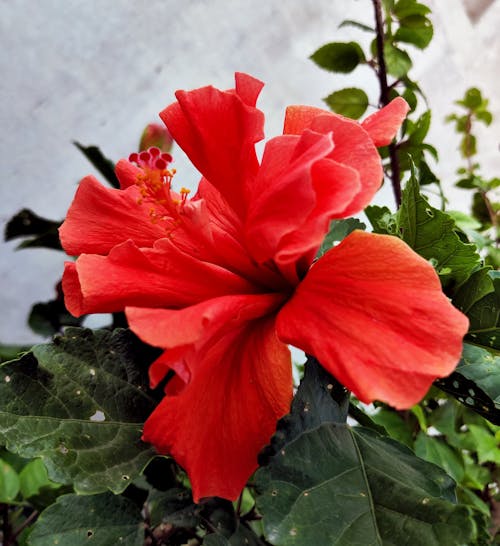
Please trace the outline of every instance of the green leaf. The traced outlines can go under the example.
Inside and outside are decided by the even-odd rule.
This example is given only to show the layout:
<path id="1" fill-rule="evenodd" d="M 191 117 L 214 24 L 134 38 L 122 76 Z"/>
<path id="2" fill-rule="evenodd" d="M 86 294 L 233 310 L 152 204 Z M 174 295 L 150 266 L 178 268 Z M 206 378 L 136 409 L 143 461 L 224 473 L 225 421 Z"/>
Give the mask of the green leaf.
<path id="1" fill-rule="evenodd" d="M 20 484 L 18 475 L 14 469 L 6 462 L 0 459 L 0 503 L 11 503 L 16 497 L 20 488 Z"/>
<path id="2" fill-rule="evenodd" d="M 405 76 L 412 66 L 412 62 L 407 52 L 398 48 L 388 41 L 384 45 L 384 55 L 387 67 L 387 72 L 391 75 L 399 79 Z"/>
<path id="3" fill-rule="evenodd" d="M 456 101 L 456 103 L 469 109 L 474 111 L 478 108 L 483 104 L 483 100 L 481 92 L 478 88 L 469 88 L 466 92 L 464 98 L 461 100 Z"/>
<path id="4" fill-rule="evenodd" d="M 353 27 L 365 31 L 372 33 L 376 32 L 374 28 L 354 20 L 353 20 L 348 19 L 341 22 L 338 28 L 349 27 Z"/>
<path id="5" fill-rule="evenodd" d="M 464 345 L 462 357 L 455 371 L 448 377 L 434 382 L 438 387 L 457 398 L 460 402 L 481 415 L 491 422 L 500 425 L 500 357 L 484 348 L 465 343 Z"/>
<path id="6" fill-rule="evenodd" d="M 433 27 L 431 21 L 426 17 L 422 15 L 410 15 L 399 20 L 400 26 L 394 36 L 394 40 L 409 43 L 421 49 L 425 49 L 429 44 L 433 36 Z"/>
<path id="7" fill-rule="evenodd" d="M 412 174 L 403 192 L 401 207 L 397 214 L 398 231 L 402 239 L 421 256 L 432 262 L 445 288 L 457 286 L 464 282 L 481 263 L 481 258 L 477 253 L 474 245 L 462 241 L 457 233 L 455 223 L 449 215 L 429 205 L 427 199 L 420 193 L 417 181 Z"/>
<path id="8" fill-rule="evenodd" d="M 86 316 L 80 317 L 75 317 L 68 312 L 65 305 L 64 300 L 61 293 L 60 297 L 50 301 L 37 303 L 31 309 L 28 319 L 28 325 L 37 334 L 48 337 L 60 332 L 64 326 L 80 326 Z"/>
<path id="9" fill-rule="evenodd" d="M 400 19 L 412 16 L 419 15 L 426 15 L 431 12 L 430 8 L 420 3 L 415 0 L 399 0 L 395 5 L 393 9 L 394 14 Z"/>
<path id="10" fill-rule="evenodd" d="M 19 475 L 20 483 L 20 489 L 22 496 L 26 499 L 39 495 L 42 489 L 46 488 L 51 489 L 58 489 L 60 486 L 49 480 L 46 468 L 42 460 L 40 459 L 34 459 L 25 465 Z"/>
<path id="11" fill-rule="evenodd" d="M 240 524 L 235 532 L 228 538 L 220 534 L 213 533 L 206 536 L 203 540 L 203 546 L 265 546 L 265 545 L 245 524 Z"/>
<path id="12" fill-rule="evenodd" d="M 322 100 L 326 101 L 325 102 L 333 111 L 337 113 L 353 119 L 359 119 L 364 114 L 369 103 L 367 95 L 363 90 L 356 88 L 347 88 L 334 92 Z"/>
<path id="13" fill-rule="evenodd" d="M 280 422 L 267 465 L 259 469 L 255 476 L 258 509 L 262 516 L 266 539 L 276 545 L 309 546 L 313 544 L 327 544 L 331 546 L 377 545 L 384 546 L 406 544 L 417 546 L 459 545 L 472 543 L 477 533 L 473 508 L 454 505 L 454 483 L 440 468 L 415 457 L 407 448 L 370 430 L 345 425 L 339 392 L 335 393 L 340 403 L 328 395 L 336 390 L 331 379 L 317 366 L 311 370 L 308 362 L 305 376 L 293 404 L 291 414 Z"/>
<path id="14" fill-rule="evenodd" d="M 334 220 L 330 223 L 329 230 L 322 243 L 317 255 L 318 258 L 333 247 L 336 243 L 341 241 L 356 229 L 362 230 L 366 230 L 366 225 L 357 219 L 355 218 L 347 218 L 349 219 L 338 220 Z"/>
<path id="15" fill-rule="evenodd" d="M 493 271 L 487 266 L 474 272 L 455 294 L 453 300 L 454 304 L 469 318 L 470 324 L 467 339 L 474 344 L 500 351 L 500 271 Z"/>
<path id="16" fill-rule="evenodd" d="M 499 465 L 500 463 L 500 458 L 499 439 L 490 431 L 486 428 L 471 424 L 468 428 L 473 440 L 473 444 L 476 448 L 479 464 L 490 462 Z"/>
<path id="17" fill-rule="evenodd" d="M 475 114 L 477 119 L 481 121 L 487 126 L 488 126 L 492 123 L 493 119 L 492 113 L 486 110 L 477 110 Z"/>
<path id="18" fill-rule="evenodd" d="M 432 437 L 427 435 L 423 432 L 418 433 L 415 443 L 415 454 L 420 457 L 439 466 L 457 482 L 461 482 L 465 474 L 464 464 L 459 452 L 447 444 L 442 438 Z"/>
<path id="19" fill-rule="evenodd" d="M 324 45 L 315 52 L 310 57 L 316 64 L 322 68 L 333 72 L 348 73 L 355 69 L 359 63 L 365 61 L 365 57 L 362 48 L 355 42 L 335 42 Z"/>
<path id="20" fill-rule="evenodd" d="M 99 495 L 89 496 L 80 496 L 72 494 L 59 497 L 56 503 L 43 511 L 33 528 L 28 540 L 28 546 L 87 546 L 92 543 L 98 546 L 144 546 L 144 529 L 139 507 L 128 499 L 108 493 Z"/>
<path id="21" fill-rule="evenodd" d="M 34 236 L 18 244 L 18 249 L 26 248 L 41 247 L 54 249 L 58 250 L 62 249 L 59 238 L 58 229 L 62 222 L 50 220 L 39 216 L 29 209 L 23 209 L 8 221 L 5 227 L 4 236 L 5 242 L 17 238 L 25 238 L 29 236 Z"/>
<path id="22" fill-rule="evenodd" d="M 475 136 L 466 132 L 463 137 L 460 144 L 460 150 L 464 158 L 469 158 L 477 154 L 477 140 Z"/>
<path id="23" fill-rule="evenodd" d="M 101 174 L 112 187 L 120 188 L 120 184 L 118 179 L 116 176 L 113 162 L 104 156 L 99 148 L 95 146 L 85 146 L 76 141 L 72 142 L 83 154 L 88 160 Z"/>
<path id="24" fill-rule="evenodd" d="M 423 142 L 429 130 L 431 122 L 431 112 L 432 111 L 428 110 L 419 117 L 414 126 L 410 134 L 409 140 L 413 145 L 420 144 Z"/>
<path id="25" fill-rule="evenodd" d="M 21 355 L 21 354 L 30 350 L 31 346 L 17 345 L 8 345 L 0 343 L 0 363 L 9 361 L 16 358 Z"/>
<path id="26" fill-rule="evenodd" d="M 402 204 L 400 210 L 395 214 L 391 214 L 389 208 L 369 206 L 365 211 L 373 227 L 375 232 L 395 235 L 401 238 L 420 255 L 432 263 L 440 277 L 443 286 L 447 289 L 454 290 L 460 285 L 480 266 L 481 260 L 474 245 L 462 241 L 458 234 L 453 218 L 447 214 L 431 206 L 425 197 L 420 192 L 413 172 L 402 193 Z"/>
<path id="27" fill-rule="evenodd" d="M 46 465 L 50 479 L 60 483 L 73 483 L 76 492 L 95 493 L 109 489 L 115 492 L 122 492 L 140 472 L 154 453 L 152 448 L 140 441 L 143 423 L 155 406 L 155 401 L 147 392 L 147 366 L 157 355 L 157 351 L 145 346 L 127 330 L 102 331 L 68 328 L 64 336 L 57 336 L 51 344 L 35 346 L 32 351 L 18 360 L 0 365 L 0 441 L 10 450 L 24 457 L 41 457 Z"/>

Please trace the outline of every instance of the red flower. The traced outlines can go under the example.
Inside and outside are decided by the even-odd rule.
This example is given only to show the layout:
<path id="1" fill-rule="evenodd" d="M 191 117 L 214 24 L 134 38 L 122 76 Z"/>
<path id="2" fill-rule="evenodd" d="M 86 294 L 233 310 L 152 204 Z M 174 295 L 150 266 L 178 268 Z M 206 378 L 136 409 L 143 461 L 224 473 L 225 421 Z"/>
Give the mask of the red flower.
<path id="1" fill-rule="evenodd" d="M 176 92 L 177 101 L 160 113 L 169 131 L 203 176 L 194 199 L 187 199 L 187 190 L 173 192 L 169 156 L 154 149 L 117 164 L 122 190 L 106 189 L 91 176 L 83 179 L 60 232 L 63 246 L 78 261 L 66 264 L 63 283 L 68 309 L 75 314 L 125 310 L 130 326 L 144 341 L 166 350 L 149 370 L 153 387 L 172 369 L 176 375 L 167 385 L 165 398 L 145 423 L 144 440 L 153 444 L 160 453 L 171 453 L 190 475 L 195 499 L 213 495 L 235 499 L 257 465 L 257 454 L 274 432 L 276 421 L 288 411 L 293 389 L 288 342 L 313 355 L 362 401 L 381 400 L 405 409 L 421 399 L 435 378 L 450 374 L 459 358 L 468 320 L 449 303 L 431 266 L 397 238 L 355 231 L 310 267 L 332 218 L 343 218 L 364 209 L 380 186 L 383 169 L 375 146 L 390 142 L 407 111 L 407 104 L 399 98 L 361 124 L 315 108 L 298 106 L 287 109 L 284 134 L 267 142 L 260 164 L 253 145 L 263 138 L 263 113 L 254 107 L 263 83 L 244 74 L 236 74 L 236 89 L 223 92 L 212 87 Z"/>

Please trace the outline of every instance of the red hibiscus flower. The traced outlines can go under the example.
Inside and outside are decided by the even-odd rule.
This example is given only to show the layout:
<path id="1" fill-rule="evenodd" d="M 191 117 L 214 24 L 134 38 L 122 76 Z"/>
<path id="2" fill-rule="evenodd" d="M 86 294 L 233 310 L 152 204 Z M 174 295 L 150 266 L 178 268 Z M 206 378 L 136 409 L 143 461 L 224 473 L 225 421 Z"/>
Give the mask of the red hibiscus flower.
<path id="1" fill-rule="evenodd" d="M 154 148 L 118 163 L 116 171 L 123 189 L 105 189 L 92 176 L 83 179 L 60 232 L 64 249 L 78 260 L 66 264 L 63 283 L 67 307 L 74 314 L 125 310 L 131 328 L 142 340 L 166 350 L 149 370 L 153 387 L 159 384 L 170 369 L 176 372 L 163 400 L 145 423 L 144 440 L 153 444 L 160 453 L 169 453 L 186 469 L 192 481 L 194 498 L 216 495 L 234 500 L 257 465 L 257 454 L 273 434 L 277 419 L 288 412 L 292 394 L 289 343 L 311 354 L 362 401 L 381 400 L 403 409 L 420 401 L 435 378 L 450 374 L 458 360 L 468 320 L 449 303 L 431 266 L 397 238 L 356 231 L 314 263 L 314 258 L 332 219 L 346 217 L 365 208 L 382 182 L 382 166 L 375 146 L 389 144 L 407 111 L 407 104 L 399 98 L 361 123 L 315 108 L 298 106 L 287 109 L 283 134 L 267 142 L 260 163 L 253 145 L 263 138 L 264 115 L 254 106 L 263 83 L 245 74 L 236 74 L 236 89 L 227 92 L 210 87 L 176 93 L 177 100 L 160 114 L 169 131 L 203 176 L 195 197 L 187 199 L 188 190 L 173 191 L 171 157 Z"/>

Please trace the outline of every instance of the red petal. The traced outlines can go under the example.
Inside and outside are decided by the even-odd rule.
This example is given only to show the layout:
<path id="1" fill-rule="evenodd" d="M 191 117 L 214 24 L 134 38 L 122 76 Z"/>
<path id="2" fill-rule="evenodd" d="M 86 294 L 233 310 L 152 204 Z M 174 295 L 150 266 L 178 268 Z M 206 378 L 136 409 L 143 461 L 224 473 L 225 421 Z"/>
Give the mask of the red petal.
<path id="1" fill-rule="evenodd" d="M 433 380 L 450 374 L 460 358 L 463 335 L 467 332 L 468 320 L 448 300 L 442 292 L 438 277 L 428 262 L 413 252 L 405 243 L 394 237 L 356 231 L 320 259 L 311 269 L 291 300 L 280 311 L 277 321 L 278 336 L 285 342 L 293 344 L 316 357 L 336 378 L 364 402 L 380 400 L 399 408 L 410 408 L 425 395 Z"/>
<path id="2" fill-rule="evenodd" d="M 291 366 L 288 348 L 275 337 L 273 317 L 249 322 L 212 339 L 194 356 L 199 362 L 196 373 L 189 384 L 177 396 L 166 396 L 145 423 L 143 440 L 153 444 L 160 453 L 170 453 L 186 470 L 191 480 L 195 503 L 202 497 L 217 496 L 233 500 L 237 498 L 251 474 L 257 467 L 257 454 L 270 440 L 278 419 L 288 412 L 292 394 Z"/>
<path id="3" fill-rule="evenodd" d="M 122 159 L 118 161 L 115 167 L 115 172 L 120 184 L 122 190 L 127 188 L 135 184 L 137 180 L 137 176 L 142 173 L 141 169 L 126 159 Z"/>
<path id="4" fill-rule="evenodd" d="M 368 132 L 376 147 L 385 146 L 391 143 L 400 127 L 409 110 L 409 106 L 403 98 L 397 97 L 386 106 L 372 114 L 363 121 L 361 125 Z"/>
<path id="5" fill-rule="evenodd" d="M 230 328 L 232 324 L 261 317 L 274 312 L 283 301 L 285 296 L 280 294 L 262 294 L 225 296 L 205 301 L 198 304 L 178 310 L 126 307 L 126 314 L 131 329 L 145 342 L 168 350 L 152 366 L 150 370 L 153 389 L 161 381 L 169 368 L 175 370 L 185 382 L 189 382 L 192 371 L 188 363 L 191 355 L 191 365 L 197 365 L 198 361 L 192 358 L 192 351 L 199 350 L 200 346 L 222 328 Z"/>
<path id="6" fill-rule="evenodd" d="M 245 189 L 257 172 L 258 164 L 254 144 L 263 138 L 264 115 L 250 103 L 255 97 L 259 82 L 241 74 L 237 76 L 237 93 L 221 91 L 210 86 L 187 92 L 179 90 L 176 94 L 178 102 L 171 104 L 160 115 L 176 142 L 181 146 L 197 169 L 221 192 L 229 204 L 241 215 L 245 209 Z M 237 94 L 241 90 L 242 98 Z"/>
<path id="7" fill-rule="evenodd" d="M 314 164 L 325 157 L 332 149 L 331 137 L 305 130 L 300 137 L 289 135 L 277 137 L 269 141 L 265 148 L 260 171 L 250 194 L 246 228 L 246 240 L 253 256 L 261 264 L 273 258 L 280 241 L 286 234 L 293 232 L 302 225 L 316 204 L 316 200 L 311 172 Z"/>
<path id="8" fill-rule="evenodd" d="M 69 311 L 76 315 L 94 312 L 113 312 L 121 310 L 128 306 L 151 307 L 176 307 L 190 305 L 204 300 L 222 295 L 238 293 L 251 293 L 256 291 L 255 286 L 241 277 L 217 265 L 202 261 L 197 258 L 182 252 L 168 239 L 158 240 L 154 249 L 139 249 L 130 240 L 112 249 L 109 256 L 90 255 L 84 254 L 76 260 L 76 270 L 81 288 L 82 298 L 80 306 L 73 306 L 74 298 L 73 283 L 68 282 L 65 291 Z"/>
<path id="9" fill-rule="evenodd" d="M 367 206 L 380 186 L 383 175 L 380 157 L 369 135 L 356 121 L 316 108 L 304 106 L 292 106 L 287 108 L 284 130 L 285 134 L 298 134 L 307 129 L 326 134 L 333 131 L 334 148 L 329 157 L 334 160 L 356 170 L 359 174 L 361 186 L 359 191 L 353 199 L 347 204 L 343 213 L 344 217 L 357 213 Z"/>
<path id="10" fill-rule="evenodd" d="M 116 245 L 128 239 L 132 240 L 137 246 L 151 247 L 156 239 L 165 236 L 165 231 L 160 225 L 151 223 L 148 213 L 148 207 L 137 203 L 139 195 L 135 187 L 131 187 L 125 191 L 103 187 L 93 176 L 88 176 L 81 181 L 66 218 L 59 230 L 62 245 L 67 253 L 74 256 L 84 253 L 106 254 Z"/>

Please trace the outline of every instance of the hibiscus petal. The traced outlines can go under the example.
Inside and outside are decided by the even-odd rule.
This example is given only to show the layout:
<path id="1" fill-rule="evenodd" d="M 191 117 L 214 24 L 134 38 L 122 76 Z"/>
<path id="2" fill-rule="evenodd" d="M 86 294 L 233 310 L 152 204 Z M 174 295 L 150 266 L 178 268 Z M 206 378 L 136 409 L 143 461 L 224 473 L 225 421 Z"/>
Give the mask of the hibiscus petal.
<path id="1" fill-rule="evenodd" d="M 180 307 L 222 295 L 237 293 L 251 293 L 257 291 L 253 284 L 239 276 L 217 265 L 202 261 L 196 257 L 182 252 L 168 238 L 157 242 L 154 249 L 138 249 L 131 240 L 113 248 L 108 256 L 82 254 L 76 261 L 76 270 L 81 290 L 81 299 L 78 305 L 73 269 L 69 270 L 67 279 L 63 286 L 69 311 L 75 315 L 97 312 L 113 312 L 121 310 L 128 306 L 151 307 Z"/>
<path id="2" fill-rule="evenodd" d="M 311 172 L 314 164 L 325 157 L 333 148 L 330 136 L 304 131 L 301 136 L 287 135 L 274 138 L 267 143 L 264 152 L 260 171 L 250 195 L 246 226 L 246 242 L 253 256 L 261 264 L 273 258 L 280 240 L 287 234 L 294 231 L 303 224 L 310 212 L 315 208 L 316 200 Z"/>
<path id="3" fill-rule="evenodd" d="M 450 374 L 460 358 L 463 337 L 468 327 L 468 319 L 454 308 L 442 292 L 438 277 L 428 262 L 416 254 L 402 241 L 392 236 L 378 235 L 356 231 L 327 253 L 313 266 L 288 303 L 282 308 L 277 319 L 277 333 L 284 342 L 293 344 L 316 357 L 336 378 L 364 402 L 380 400 L 399 408 L 409 408 L 423 397 L 434 379 Z"/>
<path id="4" fill-rule="evenodd" d="M 142 170 L 134 164 L 129 161 L 125 159 L 120 159 L 115 167 L 115 173 L 120 183 L 120 186 L 122 190 L 127 188 L 135 184 L 137 180 L 138 175 L 142 174 Z"/>
<path id="5" fill-rule="evenodd" d="M 83 253 L 106 254 L 116 245 L 128 239 L 132 240 L 137 246 L 148 247 L 153 246 L 154 241 L 165 236 L 165 230 L 158 224 L 153 224 L 148 214 L 148 206 L 138 204 L 139 194 L 135 187 L 131 187 L 125 191 L 104 187 L 92 176 L 88 176 L 81 181 L 66 218 L 59 230 L 60 239 L 63 247 L 68 254 L 75 256 Z"/>
<path id="6" fill-rule="evenodd" d="M 245 199 L 246 186 L 250 184 L 258 169 L 258 163 L 254 145 L 264 137 L 263 129 L 264 119 L 263 113 L 247 102 L 257 97 L 258 80 L 252 83 L 252 77 L 239 74 L 237 78 L 236 93 L 221 91 L 210 86 L 190 91 L 177 91 L 176 96 L 178 102 L 172 104 L 162 111 L 160 115 L 174 139 L 187 154 L 195 166 L 223 195 L 227 201 L 239 215 L 243 215 L 246 206 Z M 242 98 L 237 94 L 241 90 Z"/>
<path id="7" fill-rule="evenodd" d="M 251 474 L 257 467 L 257 455 L 270 439 L 276 427 L 276 421 L 288 412 L 292 394 L 290 355 L 287 347 L 277 339 L 274 329 L 274 318 L 268 318 L 249 322 L 212 339 L 195 356 L 200 362 L 190 383 L 176 396 L 166 396 L 145 423 L 143 440 L 153 444 L 160 453 L 170 453 L 186 470 L 191 480 L 195 503 L 202 497 L 215 496 L 235 500 L 240 493 Z"/>
<path id="8" fill-rule="evenodd" d="M 382 182 L 383 174 L 380 156 L 370 136 L 358 122 L 317 108 L 302 106 L 289 106 L 286 112 L 284 130 L 284 134 L 300 134 L 303 130 L 310 129 L 325 134 L 333 132 L 334 148 L 329 157 L 334 160 L 356 170 L 359 174 L 361 186 L 358 192 L 346 206 L 343 216 L 348 217 L 362 210 L 369 204 Z"/>
<path id="9" fill-rule="evenodd" d="M 390 144 L 399 129 L 409 110 L 407 102 L 402 97 L 397 97 L 386 106 L 372 114 L 363 121 L 361 125 L 366 130 L 377 147 Z"/>

